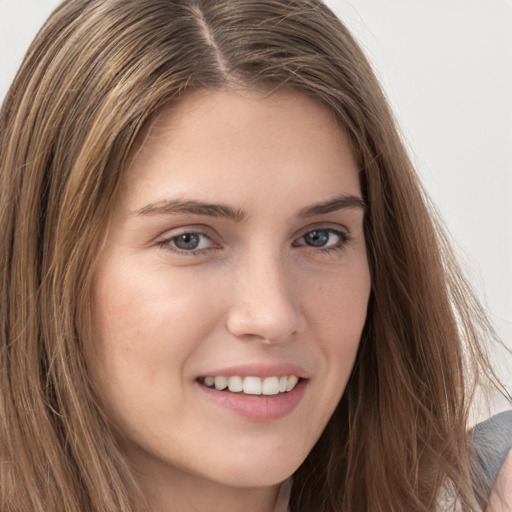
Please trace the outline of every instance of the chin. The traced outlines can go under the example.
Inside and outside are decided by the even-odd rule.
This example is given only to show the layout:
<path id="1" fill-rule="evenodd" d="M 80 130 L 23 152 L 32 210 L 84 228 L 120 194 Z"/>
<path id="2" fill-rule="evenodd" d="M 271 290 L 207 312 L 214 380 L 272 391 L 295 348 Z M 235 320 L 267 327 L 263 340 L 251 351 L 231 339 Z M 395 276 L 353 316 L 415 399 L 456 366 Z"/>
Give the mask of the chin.
<path id="1" fill-rule="evenodd" d="M 271 468 L 271 462 L 263 468 L 258 467 L 244 468 L 244 470 L 236 471 L 228 470 L 221 475 L 216 475 L 215 480 L 220 483 L 226 486 L 240 488 L 249 488 L 268 487 L 277 485 L 281 483 L 292 475 L 298 467 L 289 468 Z"/>
<path id="2" fill-rule="evenodd" d="M 252 457 L 247 455 L 242 458 L 240 453 L 236 459 L 229 456 L 223 459 L 217 466 L 214 479 L 228 486 L 237 487 L 265 487 L 279 484 L 291 476 L 298 468 L 308 454 L 297 456 L 286 455 L 277 451 L 264 457 L 261 455 Z"/>

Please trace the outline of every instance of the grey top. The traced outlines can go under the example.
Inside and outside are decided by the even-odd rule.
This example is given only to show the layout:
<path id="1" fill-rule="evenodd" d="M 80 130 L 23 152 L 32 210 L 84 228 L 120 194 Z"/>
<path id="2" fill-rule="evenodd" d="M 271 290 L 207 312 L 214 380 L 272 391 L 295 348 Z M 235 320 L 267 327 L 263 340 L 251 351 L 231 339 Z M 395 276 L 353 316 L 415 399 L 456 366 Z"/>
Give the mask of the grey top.
<path id="1" fill-rule="evenodd" d="M 512 411 L 506 411 L 495 415 L 483 422 L 475 426 L 471 433 L 471 437 L 483 472 L 489 483 L 494 483 L 509 451 L 512 450 Z"/>

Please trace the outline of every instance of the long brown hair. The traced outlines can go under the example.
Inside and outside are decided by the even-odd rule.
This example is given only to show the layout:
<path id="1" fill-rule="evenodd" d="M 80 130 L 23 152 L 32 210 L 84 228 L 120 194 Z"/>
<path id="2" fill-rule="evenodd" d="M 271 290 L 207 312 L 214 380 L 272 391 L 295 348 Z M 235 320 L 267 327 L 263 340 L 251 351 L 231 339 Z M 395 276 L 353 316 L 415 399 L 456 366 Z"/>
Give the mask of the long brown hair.
<path id="1" fill-rule="evenodd" d="M 318 0 L 67 0 L 53 13 L 32 44 L 3 105 L 0 120 L 0 294 L 0 454 L 0 509 L 4 511 L 110 512 L 147 510 L 134 478 L 97 404 L 82 356 L 82 340 L 87 339 L 89 281 L 122 172 L 139 132 L 159 109 L 194 89 L 232 86 L 253 88 L 291 87 L 318 99 L 334 113 L 349 135 L 359 166 L 367 208 L 365 227 L 372 278 L 372 296 L 357 361 L 345 393 L 323 435 L 295 476 L 291 508 L 300 512 L 436 510 L 441 494 L 453 493 L 463 510 L 479 510 L 486 490 L 478 487 L 466 432 L 468 407 L 479 371 L 489 372 L 480 341 L 493 334 L 484 314 L 459 271 L 440 224 L 436 221 L 396 130 L 390 110 L 366 58 L 341 22 Z"/>

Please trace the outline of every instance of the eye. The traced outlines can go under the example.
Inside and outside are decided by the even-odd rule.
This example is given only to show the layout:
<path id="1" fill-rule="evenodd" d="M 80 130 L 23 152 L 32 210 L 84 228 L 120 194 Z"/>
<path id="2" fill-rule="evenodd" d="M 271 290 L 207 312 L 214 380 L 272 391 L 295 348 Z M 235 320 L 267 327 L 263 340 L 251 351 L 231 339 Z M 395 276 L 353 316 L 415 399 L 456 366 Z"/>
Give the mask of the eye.
<path id="1" fill-rule="evenodd" d="M 333 249 L 339 249 L 343 247 L 345 243 L 351 239 L 347 232 L 330 228 L 318 228 L 310 231 L 306 233 L 296 241 L 294 242 L 294 246 L 307 246 L 326 250 Z"/>
<path id="2" fill-rule="evenodd" d="M 178 235 L 170 237 L 160 243 L 165 248 L 173 252 L 182 253 L 189 253 L 194 254 L 196 251 L 205 250 L 215 247 L 215 244 L 207 234 L 199 232 L 183 232 Z"/>

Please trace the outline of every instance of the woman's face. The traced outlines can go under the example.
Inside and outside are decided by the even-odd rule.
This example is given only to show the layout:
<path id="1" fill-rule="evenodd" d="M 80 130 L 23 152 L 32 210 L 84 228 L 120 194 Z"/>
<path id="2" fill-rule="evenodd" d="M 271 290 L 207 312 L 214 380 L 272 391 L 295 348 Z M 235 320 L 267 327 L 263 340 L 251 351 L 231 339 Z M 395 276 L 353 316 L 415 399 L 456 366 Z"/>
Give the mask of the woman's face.
<path id="1" fill-rule="evenodd" d="M 219 90 L 189 94 L 179 105 L 160 112 L 126 169 L 103 251 L 93 277 L 92 309 L 94 337 L 86 351 L 92 378 L 106 412 L 119 431 L 123 448 L 140 473 L 156 479 L 170 476 L 182 486 L 195 479 L 226 486 L 255 487 L 273 485 L 289 476 L 302 462 L 319 437 L 339 401 L 352 368 L 366 316 L 370 282 L 363 229 L 363 205 L 356 164 L 346 136 L 327 109 L 293 90 L 279 91 L 268 96 Z"/>

